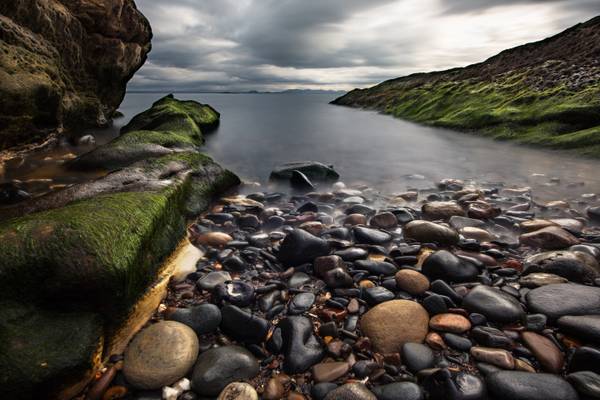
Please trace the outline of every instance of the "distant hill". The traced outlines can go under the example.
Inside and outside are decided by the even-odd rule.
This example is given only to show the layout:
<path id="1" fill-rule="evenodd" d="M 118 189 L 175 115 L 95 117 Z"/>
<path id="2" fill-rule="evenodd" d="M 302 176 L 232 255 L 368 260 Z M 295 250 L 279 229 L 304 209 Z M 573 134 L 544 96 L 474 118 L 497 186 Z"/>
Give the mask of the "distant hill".
<path id="1" fill-rule="evenodd" d="M 584 23 L 578 24 L 552 37 L 503 51 L 483 62 L 465 67 L 430 73 L 420 73 L 386 81 L 368 89 L 355 89 L 333 101 L 334 104 L 375 109 L 397 117 L 425 124 L 467 131 L 500 139 L 512 139 L 521 142 L 559 148 L 574 149 L 583 154 L 600 156 L 600 15 Z"/>

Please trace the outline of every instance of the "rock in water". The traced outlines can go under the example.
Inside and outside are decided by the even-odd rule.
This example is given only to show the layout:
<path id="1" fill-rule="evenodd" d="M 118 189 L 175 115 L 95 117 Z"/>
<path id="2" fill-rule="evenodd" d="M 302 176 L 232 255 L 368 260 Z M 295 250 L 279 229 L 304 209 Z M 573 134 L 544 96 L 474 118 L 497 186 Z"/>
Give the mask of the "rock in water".
<path id="1" fill-rule="evenodd" d="M 294 170 L 289 180 L 290 184 L 294 189 L 302 191 L 310 191 L 315 189 L 315 187 L 307 176 L 300 171 Z"/>
<path id="2" fill-rule="evenodd" d="M 388 353 L 399 352 L 403 344 L 410 342 L 422 343 L 428 331 L 429 315 L 421 305 L 415 302 L 404 300 L 392 300 L 380 304 L 374 307 L 365 314 L 360 320 L 361 328 L 365 335 L 369 337 L 373 344 L 375 350 L 381 353 Z"/>
<path id="3" fill-rule="evenodd" d="M 557 375 L 542 373 L 534 373 L 515 371 L 500 371 L 489 375 L 486 379 L 487 386 L 490 393 L 494 399 L 529 400 L 579 400 L 577 393 L 569 383 Z"/>
<path id="4" fill-rule="evenodd" d="M 62 126 L 68 129 L 83 125 L 106 126 L 124 97 L 127 82 L 145 61 L 150 48 L 151 30 L 148 21 L 137 9 L 133 0 L 119 0 L 62 2 L 56 0 L 42 1 L 15 0 L 0 3 L 0 15 L 4 16 L 0 29 L 0 51 L 13 62 L 0 64 L 0 73 L 3 77 L 0 91 L 0 149 L 39 140 L 52 131 Z"/>
<path id="5" fill-rule="evenodd" d="M 326 241 L 311 234 L 301 229 L 295 229 L 286 236 L 281 245 L 278 255 L 279 260 L 287 266 L 297 266 L 301 264 L 312 262 L 315 258 L 329 254 L 329 245 Z"/>
<path id="6" fill-rule="evenodd" d="M 292 176 L 292 172 L 296 170 L 302 173 L 309 179 L 316 182 L 331 182 L 339 179 L 339 175 L 332 167 L 318 162 L 310 161 L 302 161 L 300 162 L 291 162 L 280 165 L 274 168 L 270 175 L 270 180 L 289 180 Z"/>
<path id="7" fill-rule="evenodd" d="M 583 315 L 581 316 L 564 316 L 558 319 L 557 323 L 562 331 L 577 338 L 583 339 L 600 345 L 600 315 Z"/>
<path id="8" fill-rule="evenodd" d="M 373 392 L 377 397 L 378 400 L 395 400 L 399 399 L 406 400 L 423 400 L 425 396 L 420 386 L 412 382 L 397 382 L 373 387 Z"/>
<path id="9" fill-rule="evenodd" d="M 485 315 L 488 320 L 503 323 L 519 322 L 524 315 L 524 312 L 519 301 L 510 295 L 503 292 L 497 289 L 482 285 L 479 285 L 471 290 L 464 299 L 463 306 L 469 311 L 479 313 Z"/>
<path id="10" fill-rule="evenodd" d="M 255 357 L 246 349 L 238 346 L 222 346 L 224 347 L 215 348 L 208 350 L 200 355 L 192 373 L 192 386 L 195 392 L 203 396 L 217 396 L 228 384 L 241 380 L 253 378 L 259 373 L 259 364 Z"/>
<path id="11" fill-rule="evenodd" d="M 181 323 L 174 321 L 163 321 L 150 326 L 138 333 L 126 349 L 123 365 L 123 372 L 128 382 L 137 388 L 146 389 L 157 389 L 175 382 L 183 377 L 191 368 L 198 356 L 199 346 L 198 338 L 192 329 Z"/>

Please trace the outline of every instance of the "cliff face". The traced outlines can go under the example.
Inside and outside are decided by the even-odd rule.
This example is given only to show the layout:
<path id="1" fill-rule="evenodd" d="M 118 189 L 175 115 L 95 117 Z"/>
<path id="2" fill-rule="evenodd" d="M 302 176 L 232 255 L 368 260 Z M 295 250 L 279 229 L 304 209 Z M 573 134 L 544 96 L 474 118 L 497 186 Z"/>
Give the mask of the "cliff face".
<path id="1" fill-rule="evenodd" d="M 402 118 L 426 124 L 447 127 L 502 139 L 512 139 L 522 142 L 561 148 L 571 148 L 590 155 L 600 155 L 600 17 L 596 17 L 547 39 L 506 50 L 484 62 L 466 67 L 437 72 L 416 74 L 387 81 L 368 89 L 356 89 L 333 101 L 334 104 L 371 108 Z"/>
<path id="2" fill-rule="evenodd" d="M 137 9 L 133 0 L 13 0 L 0 2 L 0 150 L 13 146 L 35 142 L 43 139 L 51 132 L 59 132 L 85 126 L 100 126 L 108 123 L 124 96 L 127 82 L 143 64 L 151 47 L 151 29 L 147 20 Z"/>

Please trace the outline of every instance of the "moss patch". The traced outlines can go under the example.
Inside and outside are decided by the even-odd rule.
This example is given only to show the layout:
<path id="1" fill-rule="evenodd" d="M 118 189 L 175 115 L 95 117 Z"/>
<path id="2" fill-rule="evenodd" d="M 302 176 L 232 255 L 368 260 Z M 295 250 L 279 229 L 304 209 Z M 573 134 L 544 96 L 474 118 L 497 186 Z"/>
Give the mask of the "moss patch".
<path id="1" fill-rule="evenodd" d="M 548 39 L 508 50 L 482 63 L 463 68 L 425 74 L 417 74 L 384 82 L 369 89 L 351 91 L 333 102 L 337 104 L 373 108 L 397 117 L 425 124 L 459 130 L 503 140 L 509 140 L 561 149 L 574 149 L 586 155 L 600 156 L 597 135 L 600 124 L 600 67 L 596 60 L 600 46 L 596 39 L 600 29 L 600 18 L 595 18 Z M 587 38 L 591 41 L 589 46 L 580 46 Z"/>

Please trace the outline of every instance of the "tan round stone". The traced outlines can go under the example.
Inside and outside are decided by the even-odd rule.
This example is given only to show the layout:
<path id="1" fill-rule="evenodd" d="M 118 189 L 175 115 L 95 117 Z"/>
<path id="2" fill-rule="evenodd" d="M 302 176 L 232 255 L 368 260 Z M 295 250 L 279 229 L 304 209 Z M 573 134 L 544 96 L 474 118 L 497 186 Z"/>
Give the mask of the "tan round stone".
<path id="1" fill-rule="evenodd" d="M 432 317 L 429 323 L 430 328 L 439 331 L 455 333 L 463 333 L 471 329 L 471 324 L 469 320 L 462 315 L 449 313 L 445 313 L 443 314 L 438 314 Z"/>
<path id="2" fill-rule="evenodd" d="M 250 384 L 241 382 L 233 382 L 226 386 L 218 396 L 217 400 L 258 400 L 258 395 L 256 391 Z"/>
<path id="3" fill-rule="evenodd" d="M 429 316 L 426 310 L 419 304 L 415 302 L 407 300 L 392 300 L 380 304 L 368 311 L 360 320 L 360 324 L 362 331 L 371 341 L 375 350 L 381 353 L 388 353 L 399 352 L 403 344 L 409 342 L 422 343 L 428 332 L 428 328 Z"/>
<path id="4" fill-rule="evenodd" d="M 225 233 L 221 232 L 210 232 L 208 233 L 202 234 L 197 237 L 197 242 L 201 244 L 216 247 L 222 247 L 234 239 L 231 236 Z"/>
<path id="5" fill-rule="evenodd" d="M 418 295 L 422 294 L 429 289 L 430 284 L 428 278 L 424 275 L 417 271 L 412 270 L 408 269 L 404 269 L 397 272 L 395 276 L 396 283 L 398 288 L 410 294 L 414 295 Z"/>
<path id="6" fill-rule="evenodd" d="M 138 333 L 126 349 L 123 364 L 123 372 L 128 382 L 138 389 L 157 389 L 175 382 L 185 376 L 197 359 L 199 351 L 199 341 L 194 331 L 186 325 L 175 321 L 163 321 L 152 325 Z"/>
<path id="7" fill-rule="evenodd" d="M 343 223 L 345 225 L 352 225 L 350 226 L 359 225 L 365 225 L 367 222 L 367 217 L 361 214 L 349 214 L 345 219 Z"/>

